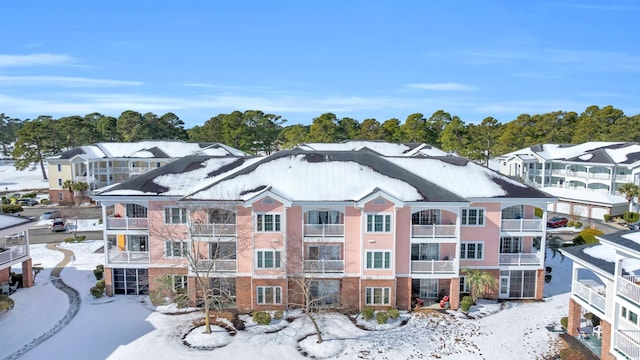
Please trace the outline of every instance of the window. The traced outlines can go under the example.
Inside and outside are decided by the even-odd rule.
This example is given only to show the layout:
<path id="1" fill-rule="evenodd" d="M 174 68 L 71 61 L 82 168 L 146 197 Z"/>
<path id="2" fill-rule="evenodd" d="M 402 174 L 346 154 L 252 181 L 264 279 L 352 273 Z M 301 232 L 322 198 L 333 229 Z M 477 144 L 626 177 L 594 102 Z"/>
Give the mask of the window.
<path id="1" fill-rule="evenodd" d="M 500 237 L 500 253 L 518 253 L 522 252 L 522 242 L 520 237 Z"/>
<path id="2" fill-rule="evenodd" d="M 461 259 L 482 260 L 483 258 L 483 242 L 478 242 L 472 243 L 469 242 L 465 243 L 461 243 L 461 252 L 460 257 Z"/>
<path id="3" fill-rule="evenodd" d="M 467 209 L 462 209 L 462 215 L 461 217 L 462 221 L 462 225 L 483 226 L 485 222 L 484 219 L 485 215 L 484 213 L 484 209 L 476 208 L 469 208 Z"/>
<path id="4" fill-rule="evenodd" d="M 309 211 L 307 217 L 307 224 L 340 224 L 340 213 L 337 211 Z"/>
<path id="5" fill-rule="evenodd" d="M 340 304 L 340 289 L 341 285 L 340 280 L 311 280 L 309 290 L 312 298 L 317 302 L 325 305 L 336 304 Z"/>
<path id="6" fill-rule="evenodd" d="M 209 224 L 236 224 L 236 214 L 232 211 L 221 209 L 212 209 L 208 211 L 208 218 Z"/>
<path id="7" fill-rule="evenodd" d="M 165 243 L 165 257 L 184 257 L 186 252 L 188 251 L 188 243 L 184 241 L 167 240 Z"/>
<path id="8" fill-rule="evenodd" d="M 391 232 L 391 214 L 371 214 L 367 216 L 367 232 Z"/>
<path id="9" fill-rule="evenodd" d="M 217 259 L 236 260 L 236 242 L 209 242 L 209 259 Z"/>
<path id="10" fill-rule="evenodd" d="M 257 268 L 262 269 L 277 268 L 281 268 L 281 252 L 272 250 L 267 250 L 263 251 L 257 251 Z"/>
<path id="11" fill-rule="evenodd" d="M 267 287 L 257 286 L 257 300 L 258 304 L 281 304 L 282 300 L 282 287 Z"/>
<path id="12" fill-rule="evenodd" d="M 516 205 L 518 206 L 513 206 L 502 210 L 502 218 L 505 219 L 519 219 L 523 218 L 523 212 L 524 214 L 523 206 L 521 205 Z"/>
<path id="13" fill-rule="evenodd" d="M 308 260 L 340 260 L 340 246 L 336 245 L 308 245 Z"/>
<path id="14" fill-rule="evenodd" d="M 126 204 L 126 216 L 132 218 L 147 218 L 147 208 L 141 205 L 135 204 Z"/>
<path id="15" fill-rule="evenodd" d="M 61 164 L 57 164 L 57 171 L 60 172 L 61 172 L 62 168 L 61 170 Z"/>
<path id="16" fill-rule="evenodd" d="M 261 232 L 277 232 L 281 231 L 281 214 L 257 214 L 256 217 L 257 221 L 256 226 L 256 231 Z"/>
<path id="17" fill-rule="evenodd" d="M 58 193 L 58 197 L 59 201 L 62 201 L 63 199 L 63 193 Z"/>
<path id="18" fill-rule="evenodd" d="M 390 305 L 390 288 L 386 287 L 385 288 L 379 287 L 367 287 L 365 290 L 365 301 L 366 305 Z"/>
<path id="19" fill-rule="evenodd" d="M 627 309 L 626 307 L 622 307 L 621 310 L 622 318 L 623 318 L 635 325 L 639 324 L 638 323 L 638 317 L 637 313 Z"/>
<path id="20" fill-rule="evenodd" d="M 62 186 L 63 183 L 61 178 L 59 178 L 58 181 L 58 185 L 61 186 Z"/>
<path id="21" fill-rule="evenodd" d="M 428 210 L 423 210 L 412 214 L 412 225 L 434 225 L 440 223 L 440 209 L 426 209 Z"/>
<path id="22" fill-rule="evenodd" d="M 164 219 L 166 224 L 185 224 L 187 221 L 187 212 L 185 208 L 165 208 L 165 219 Z"/>
<path id="23" fill-rule="evenodd" d="M 366 254 L 366 269 L 391 269 L 391 252 L 387 251 L 368 251 Z"/>
<path id="24" fill-rule="evenodd" d="M 173 291 L 177 291 L 182 289 L 186 290 L 188 287 L 188 276 L 186 275 L 167 275 L 167 277 L 170 286 Z"/>
<path id="25" fill-rule="evenodd" d="M 469 284 L 466 276 L 463 276 L 459 278 L 459 291 L 461 294 L 464 293 L 470 293 Z"/>

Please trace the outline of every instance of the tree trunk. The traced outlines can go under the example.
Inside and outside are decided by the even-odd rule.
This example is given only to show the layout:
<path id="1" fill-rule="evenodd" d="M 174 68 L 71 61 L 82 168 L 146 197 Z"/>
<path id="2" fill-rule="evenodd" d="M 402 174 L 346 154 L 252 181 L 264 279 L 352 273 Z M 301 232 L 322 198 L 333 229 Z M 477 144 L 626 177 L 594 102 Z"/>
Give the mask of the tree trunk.
<path id="1" fill-rule="evenodd" d="M 323 341 L 322 335 L 315 318 L 312 316 L 311 312 L 307 309 L 306 313 L 312 323 L 317 336 L 317 343 L 322 343 Z"/>
<path id="2" fill-rule="evenodd" d="M 211 325 L 210 314 L 210 310 L 207 299 L 205 299 L 205 333 L 207 334 L 211 334 Z"/>
<path id="3" fill-rule="evenodd" d="M 40 165 L 43 177 L 43 180 L 48 180 L 48 179 L 45 168 L 44 163 L 44 161 L 41 156 L 40 159 Z"/>

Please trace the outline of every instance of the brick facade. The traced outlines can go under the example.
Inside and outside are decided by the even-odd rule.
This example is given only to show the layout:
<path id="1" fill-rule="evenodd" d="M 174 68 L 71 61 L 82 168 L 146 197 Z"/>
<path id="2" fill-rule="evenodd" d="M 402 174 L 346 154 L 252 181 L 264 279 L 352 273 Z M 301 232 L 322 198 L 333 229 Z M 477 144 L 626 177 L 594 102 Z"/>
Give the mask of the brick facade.
<path id="1" fill-rule="evenodd" d="M 362 296 L 360 305 L 360 309 L 364 307 L 373 307 L 374 309 L 381 310 L 387 309 L 390 307 L 396 307 L 395 299 L 396 283 L 395 279 L 387 280 L 380 280 L 363 279 L 361 282 Z M 370 304 L 366 304 L 366 289 L 371 287 L 382 288 L 390 288 L 389 300 L 389 304 L 382 304 L 378 305 Z"/>
<path id="2" fill-rule="evenodd" d="M 411 278 L 406 277 L 397 278 L 396 299 L 396 305 L 398 309 L 403 310 L 411 310 L 412 285 Z"/>
<path id="3" fill-rule="evenodd" d="M 611 347 L 613 334 L 612 331 L 612 325 L 607 322 L 601 319 L 600 325 L 602 329 L 602 338 L 601 336 L 602 342 L 601 354 L 600 356 L 602 360 L 615 360 L 615 356 L 612 355 L 609 350 Z"/>
<path id="4" fill-rule="evenodd" d="M 567 331 L 570 335 L 574 336 L 578 336 L 578 329 L 580 326 L 580 321 L 582 317 L 582 310 L 581 305 L 577 303 L 574 299 L 570 299 L 569 302 L 568 325 Z"/>

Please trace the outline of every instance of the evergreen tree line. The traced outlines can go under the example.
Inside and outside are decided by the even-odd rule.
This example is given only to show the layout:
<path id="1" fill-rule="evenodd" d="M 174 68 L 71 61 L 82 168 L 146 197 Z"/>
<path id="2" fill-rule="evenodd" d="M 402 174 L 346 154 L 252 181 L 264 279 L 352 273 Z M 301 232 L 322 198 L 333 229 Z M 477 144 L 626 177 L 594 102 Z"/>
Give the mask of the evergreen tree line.
<path id="1" fill-rule="evenodd" d="M 590 141 L 613 141 L 640 142 L 640 115 L 628 116 L 612 106 L 601 107 L 593 105 L 581 113 L 561 111 L 533 115 L 523 114 L 504 124 L 492 117 L 487 117 L 477 124 L 465 123 L 462 119 L 441 109 L 427 117 L 420 113 L 411 114 L 403 122 L 395 118 L 381 122 L 372 118 L 360 121 L 349 117 L 338 118 L 334 113 L 325 113 L 313 119 L 310 125 L 297 124 L 285 126 L 286 120 L 277 115 L 264 113 L 258 110 L 237 111 L 212 117 L 201 125 L 185 129 L 185 122 L 172 112 L 159 116 L 150 112 L 145 114 L 129 110 L 125 111 L 117 118 L 97 113 L 64 117 L 57 119 L 44 115 L 32 120 L 20 120 L 0 114 L 0 142 L 4 156 L 16 158 L 16 167 L 22 169 L 67 149 L 98 142 L 132 142 L 144 140 L 180 140 L 202 142 L 219 142 L 250 153 L 270 153 L 277 148 L 289 148 L 303 142 L 338 142 L 346 140 L 382 140 L 390 142 L 412 142 L 427 143 L 446 151 L 456 153 L 474 160 L 482 160 L 540 143 L 578 144 Z"/>

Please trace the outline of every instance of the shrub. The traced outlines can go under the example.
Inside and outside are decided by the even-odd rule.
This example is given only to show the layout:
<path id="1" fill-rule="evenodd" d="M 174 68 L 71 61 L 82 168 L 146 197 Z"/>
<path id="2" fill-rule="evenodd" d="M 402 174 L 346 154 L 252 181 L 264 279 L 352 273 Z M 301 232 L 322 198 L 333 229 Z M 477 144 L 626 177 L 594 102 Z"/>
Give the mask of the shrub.
<path id="1" fill-rule="evenodd" d="M 102 297 L 104 294 L 104 288 L 96 287 L 98 286 L 94 286 L 90 288 L 90 292 L 93 297 L 97 299 Z"/>
<path id="2" fill-rule="evenodd" d="M 40 202 L 40 204 L 44 205 L 48 205 L 50 203 L 48 199 L 42 199 Z"/>
<path id="3" fill-rule="evenodd" d="M 387 312 L 390 318 L 394 319 L 394 320 L 398 319 L 400 315 L 400 311 L 398 309 L 392 308 L 387 311 Z"/>
<path id="4" fill-rule="evenodd" d="M 473 304 L 473 300 L 471 296 L 465 296 L 462 298 L 461 305 L 460 303 L 462 312 L 467 312 L 469 311 L 472 304 Z"/>
<path id="5" fill-rule="evenodd" d="M 273 318 L 279 320 L 281 320 L 283 318 L 284 314 L 282 310 L 278 310 L 274 312 Z"/>
<path id="6" fill-rule="evenodd" d="M 362 315 L 365 321 L 366 319 L 367 321 L 372 319 L 374 315 L 374 309 L 369 307 L 365 307 L 362 311 Z"/>
<path id="7" fill-rule="evenodd" d="M 604 234 L 602 231 L 596 228 L 592 228 L 588 228 L 583 230 L 579 233 L 579 236 L 583 239 L 585 244 L 596 244 L 600 242 L 596 239 L 596 235 L 597 236 Z"/>
<path id="8" fill-rule="evenodd" d="M 605 222 L 609 222 L 611 219 L 611 215 L 609 214 L 605 214 L 603 215 L 604 219 Z"/>
<path id="9" fill-rule="evenodd" d="M 579 235 L 573 239 L 573 245 L 582 245 L 586 244 L 586 243 L 583 237 Z"/>
<path id="10" fill-rule="evenodd" d="M 103 265 L 97 265 L 93 272 L 96 279 L 96 280 L 100 280 L 103 279 L 104 267 Z"/>
<path id="11" fill-rule="evenodd" d="M 640 214 L 635 212 L 625 212 L 623 215 L 624 220 L 628 222 L 638 222 L 640 219 Z"/>
<path id="12" fill-rule="evenodd" d="M 23 207 L 21 205 L 17 204 L 9 204 L 7 205 L 2 205 L 2 209 L 4 213 L 18 213 L 23 211 Z"/>
<path id="13" fill-rule="evenodd" d="M 389 316 L 388 316 L 387 312 L 383 311 L 380 311 L 376 313 L 376 319 L 378 324 L 386 324 L 388 321 Z"/>
<path id="14" fill-rule="evenodd" d="M 14 301 L 7 295 L 0 295 L 0 313 L 4 313 L 10 311 L 14 306 Z"/>
<path id="15" fill-rule="evenodd" d="M 580 222 L 576 222 L 575 224 L 575 228 L 580 228 L 584 225 Z"/>
<path id="16" fill-rule="evenodd" d="M 600 323 L 600 318 L 594 314 L 590 312 L 588 312 L 584 314 L 583 317 L 591 322 L 592 326 L 598 326 Z"/>
<path id="17" fill-rule="evenodd" d="M 576 224 L 572 221 L 568 221 L 567 223 L 567 227 L 574 227 L 575 225 Z"/>
<path id="18" fill-rule="evenodd" d="M 266 325 L 270 324 L 271 320 L 271 316 L 269 313 L 262 311 L 257 311 L 259 312 L 254 312 L 252 315 L 252 320 L 256 323 L 260 325 Z"/>
<path id="19" fill-rule="evenodd" d="M 560 320 L 560 322 L 561 326 L 565 328 L 566 330 L 568 327 L 568 317 L 562 317 Z"/>
<path id="20" fill-rule="evenodd" d="M 101 279 L 96 282 L 95 286 L 100 288 L 105 289 L 106 287 L 105 279 Z"/>

